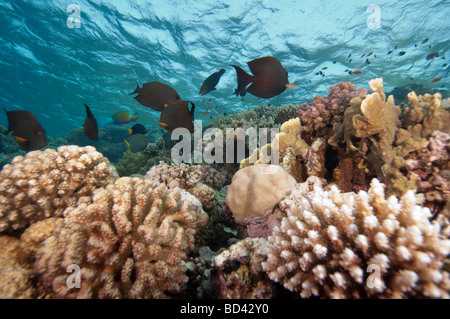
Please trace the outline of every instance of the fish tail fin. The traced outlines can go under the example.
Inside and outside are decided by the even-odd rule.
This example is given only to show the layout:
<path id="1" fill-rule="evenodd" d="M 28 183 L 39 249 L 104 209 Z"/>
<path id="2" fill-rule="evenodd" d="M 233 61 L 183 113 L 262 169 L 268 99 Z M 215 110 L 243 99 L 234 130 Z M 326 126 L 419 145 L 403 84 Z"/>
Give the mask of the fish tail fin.
<path id="1" fill-rule="evenodd" d="M 253 82 L 253 76 L 249 74 L 241 68 L 240 67 L 235 65 L 230 65 L 234 67 L 236 71 L 237 77 L 238 86 L 234 93 L 237 97 L 238 96 L 240 92 L 244 90 L 247 86 L 249 84 L 252 82 Z"/>
<path id="2" fill-rule="evenodd" d="M 130 95 L 134 95 L 132 94 L 140 93 L 141 89 L 138 82 L 137 81 L 137 85 L 135 90 L 131 93 L 128 94 Z"/>
<path id="3" fill-rule="evenodd" d="M 194 117 L 195 105 L 193 102 L 189 101 L 190 104 L 191 102 L 192 106 L 190 112 L 191 117 L 192 121 L 194 121 Z"/>
<path id="4" fill-rule="evenodd" d="M 291 90 L 294 90 L 298 88 L 298 85 L 290 84 L 286 84 L 285 87 Z"/>
<path id="5" fill-rule="evenodd" d="M 131 153 L 131 147 L 129 142 L 125 139 L 124 140 L 125 144 L 127 149 L 127 151 Z"/>
<path id="6" fill-rule="evenodd" d="M 130 128 L 128 128 L 128 132 L 130 136 L 132 133 L 132 129 Z"/>

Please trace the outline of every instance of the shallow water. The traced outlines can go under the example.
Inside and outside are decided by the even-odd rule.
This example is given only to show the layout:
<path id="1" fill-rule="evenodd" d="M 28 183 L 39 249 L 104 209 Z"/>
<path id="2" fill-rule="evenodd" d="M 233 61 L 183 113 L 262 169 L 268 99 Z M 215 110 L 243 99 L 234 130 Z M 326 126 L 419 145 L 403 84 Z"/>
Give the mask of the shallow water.
<path id="1" fill-rule="evenodd" d="M 138 111 L 140 123 L 157 128 L 158 113 L 141 105 L 128 94 L 134 90 L 137 82 L 161 81 L 174 87 L 182 98 L 197 103 L 196 118 L 207 122 L 219 114 L 228 114 L 269 103 L 278 107 L 284 104 L 307 102 L 316 95 L 326 95 L 330 86 L 342 81 L 351 81 L 359 87 L 366 87 L 369 80 L 376 77 L 383 77 L 386 90 L 414 82 L 436 89 L 448 90 L 449 51 L 450 5 L 449 1 L 377 1 L 380 11 L 380 27 L 369 28 L 376 20 L 367 21 L 376 12 L 366 11 L 373 1 L 214 1 L 79 1 L 80 27 L 69 28 L 77 11 L 67 10 L 73 1 L 14 1 L 0 2 L 0 96 L 1 106 L 9 110 L 24 109 L 32 112 L 37 116 L 49 136 L 59 136 L 82 126 L 85 115 L 83 103 L 89 104 L 95 115 L 107 117 L 120 110 Z M 242 99 L 232 95 L 236 86 L 235 70 L 228 64 L 236 64 L 247 70 L 246 62 L 267 55 L 276 56 L 287 69 L 290 82 L 298 81 L 299 88 L 267 100 L 261 100 L 248 94 Z M 204 79 L 221 68 L 227 69 L 216 89 L 206 96 L 216 111 L 203 117 L 206 106 L 198 92 Z M 438 51 L 439 57 L 426 61 L 426 55 Z M 6 117 L 3 111 L 0 115 L 0 124 L 7 126 Z M 361 75 L 351 75 L 344 70 L 361 70 Z M 368 65 L 360 55 L 371 53 Z M 439 82 L 430 83 L 436 77 L 443 78 Z M 401 51 L 407 52 L 401 56 L 397 54 Z"/>

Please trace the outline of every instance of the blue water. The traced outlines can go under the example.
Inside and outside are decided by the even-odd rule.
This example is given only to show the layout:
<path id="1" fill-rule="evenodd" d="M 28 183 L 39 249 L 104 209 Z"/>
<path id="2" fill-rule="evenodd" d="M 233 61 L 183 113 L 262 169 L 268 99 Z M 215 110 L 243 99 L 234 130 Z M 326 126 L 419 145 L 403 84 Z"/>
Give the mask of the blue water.
<path id="1" fill-rule="evenodd" d="M 161 81 L 174 87 L 183 99 L 197 103 L 196 119 L 201 119 L 206 106 L 198 92 L 204 79 L 221 68 L 227 69 L 216 90 L 207 95 L 218 114 L 231 113 L 269 103 L 276 106 L 291 103 L 309 102 L 314 95 L 326 95 L 330 86 L 342 81 L 352 81 L 359 87 L 366 87 L 369 80 L 375 77 L 383 77 L 387 91 L 397 86 L 415 82 L 435 89 L 448 90 L 449 82 L 450 38 L 450 1 L 330 1 L 244 0 L 226 1 L 208 0 L 114 1 L 60 0 L 0 1 L 0 105 L 8 110 L 23 109 L 34 112 L 49 136 L 60 136 L 74 129 L 81 128 L 85 117 L 84 103 L 89 105 L 96 116 L 108 116 L 120 110 L 138 111 L 140 123 L 156 126 L 159 113 L 142 106 L 128 94 L 134 90 L 137 82 Z M 236 86 L 236 72 L 228 64 L 237 64 L 247 70 L 246 62 L 267 55 L 276 56 L 288 70 L 291 83 L 297 80 L 299 88 L 293 91 L 289 90 L 267 101 L 248 95 L 243 100 L 232 95 Z M 367 19 L 375 12 L 367 11 L 367 7 L 374 2 L 380 7 L 380 27 L 370 28 Z M 67 20 L 75 11 L 66 12 L 71 3 L 80 7 L 80 28 L 69 28 Z M 426 55 L 438 51 L 439 57 L 426 61 Z M 344 70 L 362 70 L 361 75 L 350 75 Z M 0 116 L 0 124 L 7 126 L 6 115 L 2 112 Z M 371 53 L 368 65 L 360 55 Z M 315 74 L 325 67 L 324 76 Z M 430 83 L 436 77 L 443 78 L 439 82 Z M 397 55 L 401 51 L 407 52 L 402 56 Z M 420 43 L 428 37 L 428 43 Z"/>

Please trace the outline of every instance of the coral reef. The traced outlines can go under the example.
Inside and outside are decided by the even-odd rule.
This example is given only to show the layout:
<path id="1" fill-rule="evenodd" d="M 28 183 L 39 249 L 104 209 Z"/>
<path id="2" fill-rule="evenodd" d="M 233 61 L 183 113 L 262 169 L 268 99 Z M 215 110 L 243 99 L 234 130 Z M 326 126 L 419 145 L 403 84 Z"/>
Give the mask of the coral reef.
<path id="1" fill-rule="evenodd" d="M 133 153 L 127 150 L 119 160 L 117 163 L 116 168 L 118 173 L 121 177 L 128 176 L 141 172 L 142 169 L 149 167 L 147 164 L 148 158 L 147 156 L 140 152 Z"/>
<path id="2" fill-rule="evenodd" d="M 152 167 L 145 175 L 145 179 L 157 183 L 164 183 L 170 188 L 180 187 L 187 190 L 193 187 L 200 182 L 212 187 L 215 189 L 220 189 L 223 185 L 225 181 L 225 175 L 208 165 L 188 165 L 183 163 L 179 164 L 168 164 L 161 161 L 158 165 Z"/>
<path id="3" fill-rule="evenodd" d="M 450 240 L 440 238 L 440 225 L 429 221 L 431 214 L 429 210 L 418 205 L 413 192 L 409 191 L 399 199 L 395 197 L 385 198 L 383 185 L 373 178 L 369 192 L 361 191 L 357 194 L 351 193 L 342 193 L 333 185 L 329 191 L 323 190 L 320 179 L 311 176 L 305 183 L 299 184 L 289 197 L 280 203 L 280 208 L 286 215 L 270 237 L 266 261 L 261 264 L 272 280 L 282 283 L 288 289 L 298 293 L 302 297 L 315 296 L 337 298 L 405 298 L 410 297 L 449 298 L 450 282 L 449 274 L 442 270 L 443 262 L 450 251 Z"/>
<path id="4" fill-rule="evenodd" d="M 210 187 L 209 186 L 202 183 L 197 183 L 194 187 L 187 189 L 188 192 L 193 195 L 201 202 L 204 209 L 207 210 L 211 210 L 217 206 L 218 200 L 217 202 L 217 197 L 215 191 Z"/>
<path id="5" fill-rule="evenodd" d="M 222 252 L 214 258 L 215 267 L 220 271 L 217 277 L 217 284 L 219 288 L 219 293 L 218 298 L 223 299 L 266 299 L 274 297 L 276 293 L 276 289 L 274 283 L 269 280 L 262 269 L 261 264 L 264 259 L 267 244 L 265 240 L 257 238 L 246 238 L 231 246 L 229 249 Z M 234 263 L 238 263 L 233 267 L 230 265 Z"/>
<path id="6" fill-rule="evenodd" d="M 441 107 L 441 94 L 418 96 L 412 91 L 408 96 L 411 105 L 401 113 L 401 109 L 395 105 L 392 96 L 385 97 L 382 79 L 374 79 L 368 83 L 374 93 L 364 97 L 360 96 L 352 99 L 349 106 L 345 111 L 343 125 L 335 125 L 335 135 L 329 139 L 328 143 L 338 148 L 341 140 L 345 140 L 348 153 L 355 153 L 367 160 L 375 171 L 378 178 L 388 184 L 388 194 L 400 196 L 410 189 L 416 189 L 417 176 L 411 175 L 411 180 L 400 172 L 400 168 L 405 165 L 405 159 L 407 155 L 426 147 L 433 131 L 444 130 L 449 113 Z M 403 122 L 399 120 L 402 114 Z"/>
<path id="7" fill-rule="evenodd" d="M 227 116 L 223 116 L 215 117 L 209 124 L 205 126 L 205 129 L 212 128 L 217 128 L 224 131 L 228 128 L 241 128 L 245 129 L 250 128 L 269 128 L 276 127 L 275 120 L 277 112 L 276 108 L 272 106 L 263 105 L 252 109 L 250 108 L 245 111 L 241 111 L 236 114 L 231 115 Z"/>
<path id="8" fill-rule="evenodd" d="M 328 96 L 317 96 L 313 98 L 310 104 L 302 103 L 298 109 L 298 116 L 300 117 L 305 133 L 317 137 L 321 137 L 326 140 L 333 135 L 333 126 L 337 123 L 342 123 L 345 110 L 349 106 L 350 100 L 354 97 L 367 94 L 367 90 L 363 89 L 359 89 L 355 91 L 356 85 L 349 82 L 340 82 L 336 85 L 330 87 Z"/>
<path id="9" fill-rule="evenodd" d="M 36 292 L 31 283 L 31 275 L 28 269 L 19 262 L 17 258 L 17 253 L 19 249 L 19 245 L 20 241 L 16 238 L 4 235 L 0 235 L 0 242 L 0 299 L 26 299 L 35 298 Z"/>
<path id="10" fill-rule="evenodd" d="M 56 227 L 52 235 L 46 239 L 36 254 L 34 270 L 46 288 L 54 293 L 57 298 L 166 298 L 179 291 L 188 278 L 185 274 L 186 269 L 181 262 L 194 245 L 194 235 L 206 224 L 208 217 L 202 210 L 200 202 L 193 196 L 180 189 L 168 189 L 164 184 L 154 188 L 151 182 L 136 178 L 123 177 L 105 187 L 95 190 L 91 202 L 68 208 L 64 213 L 64 222 Z M 67 285 L 71 278 L 67 270 L 70 265 L 78 265 L 80 272 L 79 288 Z"/>
<path id="11" fill-rule="evenodd" d="M 294 118 L 298 117 L 297 110 L 298 112 L 298 105 L 291 104 L 287 104 L 277 108 L 276 113 L 275 123 L 278 124 L 282 124 L 287 121 Z"/>
<path id="12" fill-rule="evenodd" d="M 285 171 L 282 167 L 276 165 L 260 164 L 240 169 L 233 177 L 232 182 L 227 191 L 226 202 L 232 213 L 236 222 L 243 222 L 246 217 L 256 217 L 264 215 L 267 211 L 271 209 L 293 189 L 296 183 L 295 179 Z"/>
<path id="13" fill-rule="evenodd" d="M 75 206 L 80 198 L 90 198 L 94 189 L 105 186 L 118 177 L 114 168 L 105 157 L 93 147 L 63 146 L 56 151 L 52 149 L 29 152 L 25 157 L 19 156 L 15 157 L 11 164 L 6 164 L 0 173 L 0 232 L 5 230 L 22 228 L 31 223 L 53 216 L 61 216 L 64 210 L 70 206 Z"/>
<path id="14" fill-rule="evenodd" d="M 450 135 L 440 131 L 434 131 L 429 138 L 427 147 L 422 148 L 407 155 L 403 163 L 399 168 L 409 180 L 415 180 L 417 191 L 425 196 L 425 201 L 443 206 L 448 198 L 450 198 Z"/>

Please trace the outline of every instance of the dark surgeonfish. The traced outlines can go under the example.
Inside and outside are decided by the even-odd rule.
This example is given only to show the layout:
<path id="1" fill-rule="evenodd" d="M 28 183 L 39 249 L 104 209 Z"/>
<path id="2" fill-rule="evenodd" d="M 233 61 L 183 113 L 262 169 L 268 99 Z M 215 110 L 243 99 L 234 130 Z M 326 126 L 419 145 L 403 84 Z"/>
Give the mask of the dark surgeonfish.
<path id="1" fill-rule="evenodd" d="M 141 134 L 134 134 L 129 136 L 124 140 L 124 141 L 128 150 L 133 153 L 140 152 L 144 151 L 150 141 L 149 140 L 145 135 Z"/>
<path id="2" fill-rule="evenodd" d="M 6 133 L 13 132 L 12 136 L 25 152 L 41 149 L 47 145 L 47 140 L 45 132 L 38 120 L 33 114 L 27 111 L 23 110 L 7 111 L 4 109 L 7 115 L 8 119 L 8 129 Z"/>
<path id="3" fill-rule="evenodd" d="M 187 128 L 191 134 L 194 132 L 194 123 L 193 125 L 194 118 L 195 104 L 190 101 L 177 101 L 168 105 L 162 110 L 158 124 L 169 132 L 171 132 L 177 128 Z M 188 105 L 190 102 L 192 106 L 190 111 Z"/>
<path id="4" fill-rule="evenodd" d="M 136 124 L 129 128 L 128 127 L 128 132 L 130 135 L 137 134 L 145 134 L 148 130 L 141 124 Z"/>
<path id="5" fill-rule="evenodd" d="M 84 105 L 86 109 L 86 117 L 83 125 L 84 129 L 84 135 L 91 140 L 98 140 L 98 132 L 99 134 L 97 121 L 90 109 L 85 103 Z"/>
<path id="6" fill-rule="evenodd" d="M 224 73 L 226 69 L 222 69 L 217 72 L 214 73 L 204 80 L 204 81 L 200 89 L 199 94 L 203 96 L 211 91 L 216 89 L 216 85 L 217 85 L 221 77 Z"/>
<path id="7" fill-rule="evenodd" d="M 263 57 L 251 61 L 247 63 L 251 71 L 255 75 L 250 75 L 237 65 L 231 65 L 235 68 L 237 75 L 238 88 L 235 90 L 234 94 L 238 96 L 244 90 L 251 94 L 261 98 L 270 98 L 280 94 L 285 91 L 286 88 L 295 88 L 295 85 L 289 84 L 288 77 L 288 73 L 286 70 L 276 58 L 272 57 Z M 246 86 L 251 83 L 249 87 Z"/>
<path id="8" fill-rule="evenodd" d="M 130 94 L 139 94 L 135 98 L 140 104 L 158 111 L 162 111 L 164 109 L 164 105 L 167 105 L 173 102 L 181 99 L 177 92 L 171 87 L 163 83 L 157 82 L 149 82 L 140 87 L 138 83 L 136 89 Z"/>

